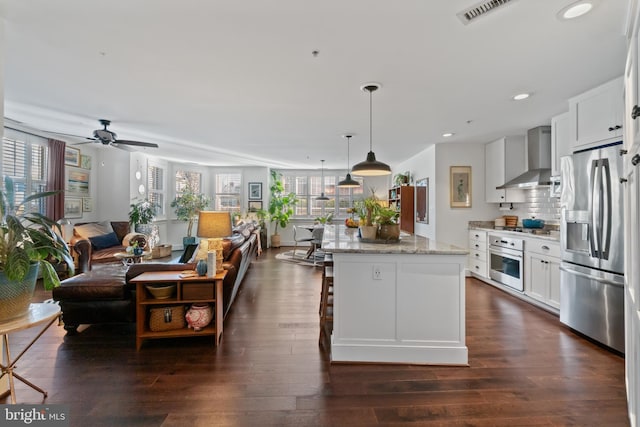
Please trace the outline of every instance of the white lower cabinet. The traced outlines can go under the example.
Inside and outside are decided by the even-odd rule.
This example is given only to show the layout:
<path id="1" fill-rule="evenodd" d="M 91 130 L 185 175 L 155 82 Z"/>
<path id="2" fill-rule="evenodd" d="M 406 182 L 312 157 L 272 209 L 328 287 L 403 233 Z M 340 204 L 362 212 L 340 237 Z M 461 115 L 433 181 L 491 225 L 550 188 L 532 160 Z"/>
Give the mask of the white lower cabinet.
<path id="1" fill-rule="evenodd" d="M 558 243 L 539 239 L 525 239 L 525 245 L 524 260 L 525 280 L 524 285 L 526 295 L 554 308 L 560 309 L 560 248 Z"/>
<path id="2" fill-rule="evenodd" d="M 480 230 L 469 230 L 469 244 L 468 267 L 469 271 L 481 277 L 485 278 L 489 278 L 488 269 L 487 246 L 487 232 Z"/>

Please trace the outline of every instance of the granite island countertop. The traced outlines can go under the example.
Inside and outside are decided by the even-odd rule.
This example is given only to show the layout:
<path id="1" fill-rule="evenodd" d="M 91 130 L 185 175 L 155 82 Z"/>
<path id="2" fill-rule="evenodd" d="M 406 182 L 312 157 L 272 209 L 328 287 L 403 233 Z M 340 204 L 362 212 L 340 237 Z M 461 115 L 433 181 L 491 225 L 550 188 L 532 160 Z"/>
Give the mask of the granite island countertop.
<path id="1" fill-rule="evenodd" d="M 343 225 L 325 225 L 323 237 L 322 248 L 325 252 L 336 253 L 390 254 L 412 254 L 435 255 L 466 255 L 470 252 L 466 249 L 412 234 L 401 233 L 400 242 L 388 243 L 369 243 L 361 242 L 359 237 L 357 228 L 348 228 Z"/>

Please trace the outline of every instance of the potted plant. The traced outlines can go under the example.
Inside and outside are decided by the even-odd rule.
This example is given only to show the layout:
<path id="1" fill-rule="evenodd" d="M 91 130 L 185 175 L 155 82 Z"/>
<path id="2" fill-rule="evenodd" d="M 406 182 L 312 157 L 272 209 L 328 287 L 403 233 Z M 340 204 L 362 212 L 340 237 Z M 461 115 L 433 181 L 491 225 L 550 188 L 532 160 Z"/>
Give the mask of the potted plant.
<path id="1" fill-rule="evenodd" d="M 371 240 L 376 239 L 378 227 L 374 221 L 376 217 L 377 212 L 380 207 L 379 200 L 375 194 L 374 189 L 371 189 L 371 195 L 360 202 L 360 223 L 359 223 L 361 238 Z"/>
<path id="2" fill-rule="evenodd" d="M 376 221 L 379 225 L 379 238 L 383 240 L 398 240 L 400 233 L 400 227 L 398 222 L 399 212 L 393 208 L 390 207 L 380 206 L 377 211 Z"/>
<path id="3" fill-rule="evenodd" d="M 74 263 L 67 246 L 62 237 L 62 231 L 59 224 L 37 212 L 29 212 L 25 210 L 32 201 L 50 196 L 58 192 L 45 192 L 33 194 L 20 203 L 16 204 L 14 183 L 10 177 L 4 177 L 0 202 L 0 321 L 18 317 L 27 312 L 34 291 L 39 269 L 42 276 L 45 289 L 50 290 L 59 285 L 60 281 L 52 263 L 65 263 L 71 276 L 74 272 Z"/>
<path id="4" fill-rule="evenodd" d="M 151 250 L 155 244 L 159 243 L 159 233 L 157 225 L 152 224 L 157 212 L 157 205 L 147 199 L 138 200 L 130 205 L 129 218 L 129 223 L 133 226 L 134 231 L 148 236 L 149 249 Z"/>
<path id="5" fill-rule="evenodd" d="M 207 207 L 211 201 L 211 199 L 203 194 L 195 191 L 191 185 L 187 185 L 182 193 L 171 202 L 171 207 L 175 208 L 176 216 L 178 220 L 187 222 L 187 236 L 183 238 L 183 245 L 186 249 L 187 245 L 195 243 L 195 236 L 192 235 L 194 221 L 198 218 L 199 212 Z"/>
<path id="6" fill-rule="evenodd" d="M 408 185 L 410 181 L 410 171 L 406 171 L 405 173 L 399 173 L 394 176 L 394 181 L 396 185 L 397 186 Z"/>
<path id="7" fill-rule="evenodd" d="M 255 213 L 257 218 L 260 229 L 260 241 L 261 249 L 264 250 L 267 248 L 267 232 L 266 221 L 268 220 L 269 216 L 268 212 L 263 209 L 258 209 Z"/>
<path id="8" fill-rule="evenodd" d="M 331 223 L 333 219 L 333 213 L 327 213 L 329 214 L 322 215 L 318 217 L 316 217 L 314 221 L 318 224 L 322 224 L 323 225 L 327 224 L 331 224 Z"/>
<path id="9" fill-rule="evenodd" d="M 280 237 L 278 233 L 278 227 L 285 228 L 289 222 L 294 213 L 294 207 L 298 201 L 294 192 L 285 193 L 284 185 L 281 179 L 281 174 L 272 169 L 271 176 L 270 197 L 268 210 L 270 222 L 275 224 L 274 232 L 271 237 L 271 247 L 280 248 Z"/>

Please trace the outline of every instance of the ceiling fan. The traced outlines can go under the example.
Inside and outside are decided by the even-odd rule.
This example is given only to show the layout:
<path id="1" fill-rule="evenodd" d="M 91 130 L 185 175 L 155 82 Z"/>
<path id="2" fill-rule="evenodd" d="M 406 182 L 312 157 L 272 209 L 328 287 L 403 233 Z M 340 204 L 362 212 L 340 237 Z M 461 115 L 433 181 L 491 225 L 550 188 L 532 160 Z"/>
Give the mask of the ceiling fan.
<path id="1" fill-rule="evenodd" d="M 154 143 L 135 141 L 129 140 L 117 139 L 117 134 L 114 132 L 109 130 L 108 127 L 111 123 L 111 120 L 101 119 L 99 121 L 103 128 L 94 130 L 93 133 L 93 137 L 82 137 L 77 135 L 67 134 L 56 132 L 50 132 L 58 134 L 88 139 L 90 141 L 81 142 L 73 145 L 98 142 L 104 145 L 111 145 L 118 148 L 126 149 L 120 146 L 134 146 L 143 147 L 158 148 L 158 144 Z"/>

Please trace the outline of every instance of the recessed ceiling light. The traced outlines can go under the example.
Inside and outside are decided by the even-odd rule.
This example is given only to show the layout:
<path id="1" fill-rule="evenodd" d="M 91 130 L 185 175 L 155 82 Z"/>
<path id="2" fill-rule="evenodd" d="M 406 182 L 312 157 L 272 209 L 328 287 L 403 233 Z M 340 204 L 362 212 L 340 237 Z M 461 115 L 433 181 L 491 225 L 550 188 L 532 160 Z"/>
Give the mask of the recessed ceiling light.
<path id="1" fill-rule="evenodd" d="M 581 16 L 591 11 L 595 5 L 595 0 L 580 0 L 569 5 L 563 8 L 559 11 L 557 15 L 560 19 L 564 20 L 568 20 L 576 18 Z"/>
<path id="2" fill-rule="evenodd" d="M 454 134 L 455 133 L 448 132 L 447 133 L 443 133 L 442 136 L 446 138 L 449 137 L 453 136 Z"/>
<path id="3" fill-rule="evenodd" d="M 530 94 L 528 93 L 521 93 L 514 96 L 513 95 L 513 100 L 515 100 L 517 101 L 526 99 L 530 97 Z"/>

